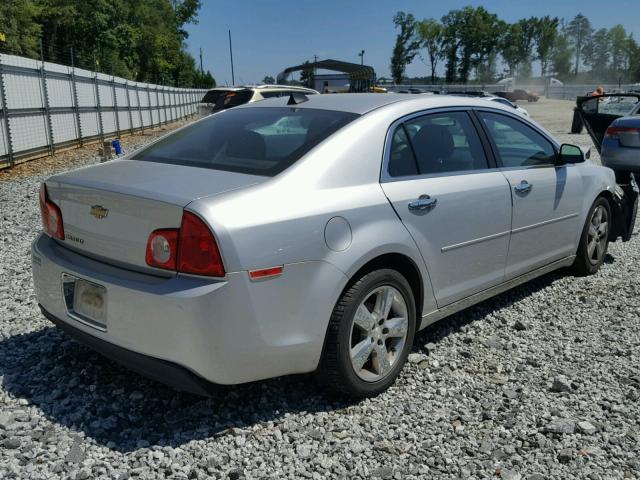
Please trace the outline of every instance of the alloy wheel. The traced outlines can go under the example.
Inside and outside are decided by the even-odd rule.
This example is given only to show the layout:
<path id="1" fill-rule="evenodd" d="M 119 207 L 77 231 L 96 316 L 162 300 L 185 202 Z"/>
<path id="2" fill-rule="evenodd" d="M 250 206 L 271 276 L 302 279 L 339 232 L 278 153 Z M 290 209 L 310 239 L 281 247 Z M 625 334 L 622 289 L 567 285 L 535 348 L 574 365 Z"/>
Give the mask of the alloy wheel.
<path id="1" fill-rule="evenodd" d="M 608 219 L 609 215 L 607 210 L 603 205 L 598 205 L 593 212 L 589 224 L 587 240 L 587 255 L 590 262 L 594 265 L 598 264 L 604 256 L 607 244 L 609 224 Z"/>
<path id="2" fill-rule="evenodd" d="M 377 287 L 367 294 L 357 309 L 353 319 L 351 329 L 350 356 L 353 368 L 358 377 L 368 382 L 374 382 L 380 380 L 389 374 L 400 357 L 406 342 L 409 325 L 408 311 L 406 301 L 402 294 L 394 287 L 386 285 Z"/>

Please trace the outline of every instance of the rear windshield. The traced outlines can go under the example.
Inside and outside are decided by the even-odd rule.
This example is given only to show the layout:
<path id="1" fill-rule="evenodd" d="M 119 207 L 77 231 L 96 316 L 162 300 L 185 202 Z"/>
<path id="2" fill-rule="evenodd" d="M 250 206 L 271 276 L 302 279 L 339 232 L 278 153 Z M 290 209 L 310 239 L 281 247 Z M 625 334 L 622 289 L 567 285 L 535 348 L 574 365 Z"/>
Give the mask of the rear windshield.
<path id="1" fill-rule="evenodd" d="M 357 114 L 337 111 L 280 107 L 234 109 L 216 114 L 172 134 L 134 155 L 131 159 L 207 168 L 264 176 L 274 176 L 289 167 L 320 142 L 356 118 Z"/>

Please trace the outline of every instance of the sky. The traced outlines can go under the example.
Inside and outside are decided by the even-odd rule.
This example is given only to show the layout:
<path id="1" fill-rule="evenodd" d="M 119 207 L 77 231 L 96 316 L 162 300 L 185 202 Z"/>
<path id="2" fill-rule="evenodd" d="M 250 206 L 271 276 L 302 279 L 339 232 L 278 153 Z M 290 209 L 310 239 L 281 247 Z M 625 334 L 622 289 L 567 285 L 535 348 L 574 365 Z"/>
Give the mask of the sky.
<path id="1" fill-rule="evenodd" d="M 287 67 L 300 64 L 317 56 L 320 61 L 328 58 L 360 63 L 359 52 L 365 50 L 364 63 L 373 66 L 378 77 L 390 77 L 389 63 L 396 36 L 392 18 L 397 11 L 412 13 L 417 19 L 430 18 L 439 19 L 449 11 L 469 5 L 482 6 L 509 23 L 526 17 L 550 15 L 571 20 L 577 13 L 582 13 L 589 18 L 595 29 L 621 24 L 638 39 L 640 38 L 640 15 L 639 0 L 579 0 L 495 0 L 471 1 L 396 0 L 392 1 L 368 0 L 353 1 L 349 0 L 289 0 L 216 2 L 212 0 L 203 0 L 198 24 L 186 26 L 189 36 L 187 40 L 188 50 L 199 62 L 199 49 L 202 48 L 204 70 L 210 70 L 219 85 L 232 84 L 228 37 L 228 30 L 231 30 L 236 84 L 259 83 L 267 74 L 274 77 Z M 406 71 L 407 76 L 427 76 L 430 72 L 429 67 L 416 58 Z"/>

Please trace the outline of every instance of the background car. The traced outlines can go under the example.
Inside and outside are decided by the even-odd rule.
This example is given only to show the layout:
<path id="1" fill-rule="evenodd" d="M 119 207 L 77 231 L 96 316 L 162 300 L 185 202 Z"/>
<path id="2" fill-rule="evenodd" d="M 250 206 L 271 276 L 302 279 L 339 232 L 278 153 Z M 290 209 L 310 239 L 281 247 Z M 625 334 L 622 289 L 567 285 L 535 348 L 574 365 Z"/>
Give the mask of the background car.
<path id="1" fill-rule="evenodd" d="M 314 372 L 327 389 L 356 397 L 376 395 L 394 383 L 408 357 L 416 331 L 482 300 L 558 268 L 570 267 L 580 275 L 594 274 L 601 266 L 610 240 L 629 239 L 635 218 L 629 214 L 638 197 L 617 191 L 612 170 L 586 162 L 580 147 L 560 144 L 538 124 L 498 103 L 463 97 L 361 93 L 271 99 L 227 110 L 191 124 L 122 159 L 52 176 L 41 185 L 40 198 L 44 232 L 32 243 L 32 269 L 37 300 L 45 316 L 81 342 L 151 377 L 205 395 L 211 383 L 235 384 L 288 374 Z"/>
<path id="2" fill-rule="evenodd" d="M 450 95 L 465 96 L 484 99 L 505 105 L 510 107 L 514 109 L 524 116 L 529 116 L 528 111 L 515 103 L 505 98 L 501 97 L 495 96 L 487 92 L 481 91 L 474 92 L 448 92 L 445 94 Z"/>
<path id="3" fill-rule="evenodd" d="M 537 92 L 520 89 L 516 89 L 512 91 L 496 92 L 493 94 L 499 97 L 505 98 L 513 102 L 520 100 L 525 100 L 529 102 L 537 102 L 541 96 Z"/>
<path id="4" fill-rule="evenodd" d="M 628 183 L 628 172 L 632 172 L 640 177 L 640 93 L 620 93 L 618 94 L 606 94 L 601 96 L 578 97 L 577 102 L 577 110 L 601 157 L 602 164 L 614 170 L 620 182 Z"/>
<path id="5" fill-rule="evenodd" d="M 320 93 L 315 90 L 304 87 L 283 85 L 260 85 L 250 86 L 230 87 L 219 87 L 209 90 L 204 96 L 198 107 L 198 113 L 201 115 L 207 115 L 214 112 L 270 98 L 275 98 L 283 96 L 287 96 L 295 92 L 310 95 Z"/>

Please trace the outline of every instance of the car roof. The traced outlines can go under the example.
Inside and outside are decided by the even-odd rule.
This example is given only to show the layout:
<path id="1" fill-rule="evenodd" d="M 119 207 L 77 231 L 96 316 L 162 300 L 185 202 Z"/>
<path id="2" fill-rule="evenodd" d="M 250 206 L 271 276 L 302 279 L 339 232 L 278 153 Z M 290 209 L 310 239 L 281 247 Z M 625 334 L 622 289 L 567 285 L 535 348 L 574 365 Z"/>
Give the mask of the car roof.
<path id="1" fill-rule="evenodd" d="M 454 106 L 487 106 L 507 109 L 505 105 L 496 102 L 492 102 L 482 98 L 442 95 L 412 95 L 389 93 L 347 93 L 343 94 L 324 94 L 308 96 L 306 101 L 296 104 L 295 108 L 308 109 L 319 109 L 348 112 L 362 115 L 382 107 L 400 102 L 413 103 L 416 110 Z M 235 108 L 259 108 L 288 106 L 289 97 L 281 97 L 243 105 Z"/>

